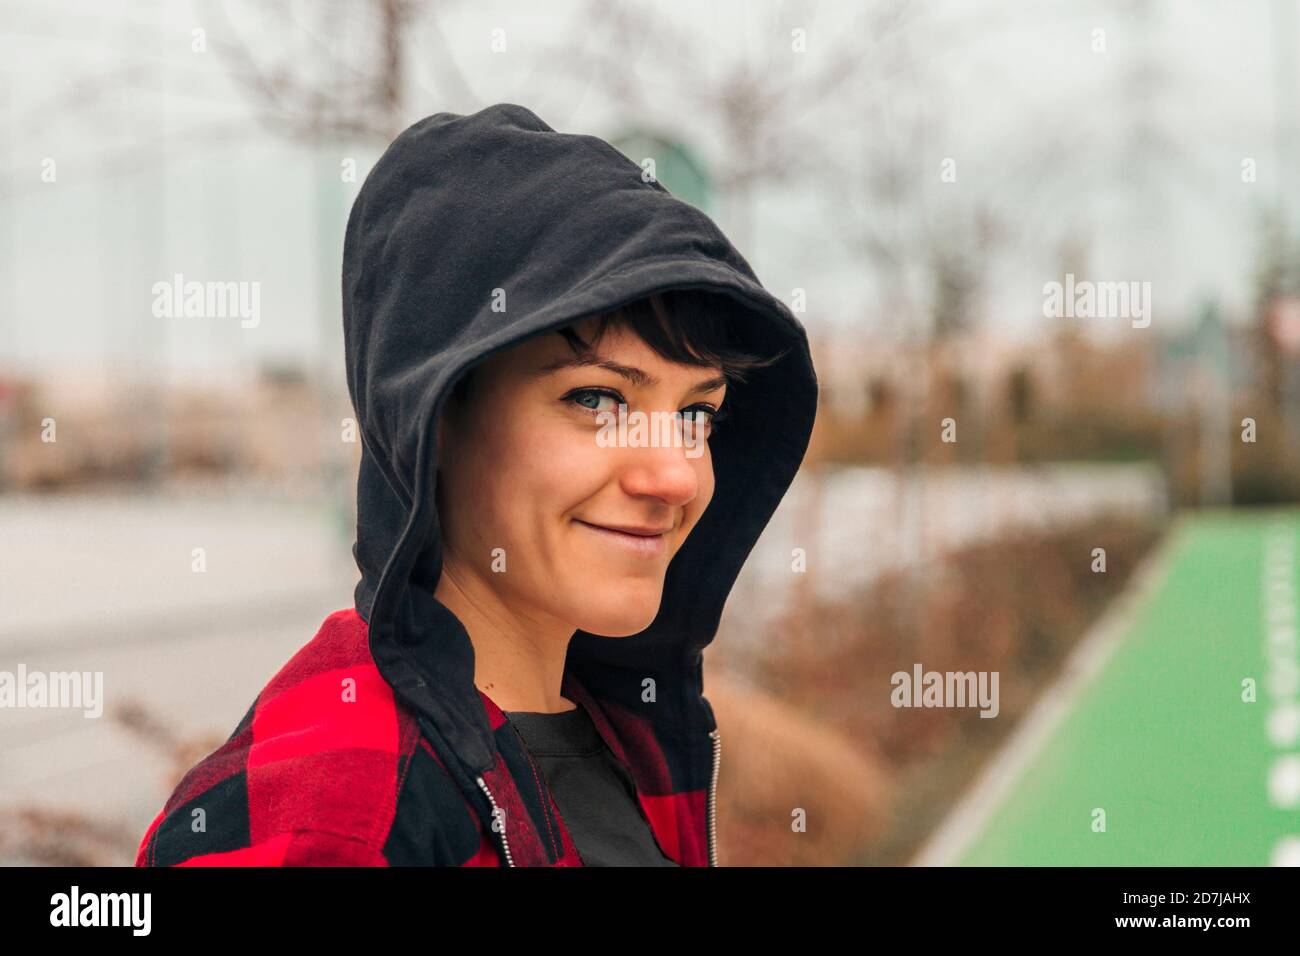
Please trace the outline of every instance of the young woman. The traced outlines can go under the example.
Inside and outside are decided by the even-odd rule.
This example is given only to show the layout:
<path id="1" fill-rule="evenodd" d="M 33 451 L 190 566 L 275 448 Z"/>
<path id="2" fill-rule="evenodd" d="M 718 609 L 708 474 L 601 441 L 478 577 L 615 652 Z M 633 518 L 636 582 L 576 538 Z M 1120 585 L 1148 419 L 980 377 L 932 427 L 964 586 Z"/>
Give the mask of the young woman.
<path id="1" fill-rule="evenodd" d="M 734 579 L 800 465 L 815 416 L 817 389 L 804 330 L 705 214 L 675 198 L 637 165 L 596 137 L 557 133 L 525 108 L 503 103 L 472 115 L 436 114 L 399 135 L 367 177 L 349 221 L 343 258 L 348 381 L 362 437 L 355 554 L 361 575 L 352 607 L 336 612 L 263 689 L 227 742 L 186 775 L 143 838 L 137 864 L 560 865 L 716 865 L 720 735 L 702 686 L 702 649 L 712 640 Z"/>

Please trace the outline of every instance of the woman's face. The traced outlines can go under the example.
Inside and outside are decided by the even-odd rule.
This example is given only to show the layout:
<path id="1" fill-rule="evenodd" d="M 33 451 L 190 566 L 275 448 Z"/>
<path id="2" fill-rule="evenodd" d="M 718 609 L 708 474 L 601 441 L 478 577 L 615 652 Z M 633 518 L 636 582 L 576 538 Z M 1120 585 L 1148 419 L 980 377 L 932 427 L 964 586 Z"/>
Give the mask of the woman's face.
<path id="1" fill-rule="evenodd" d="M 543 623 L 610 636 L 633 635 L 648 626 L 658 613 L 666 569 L 712 499 L 714 480 L 707 438 L 711 412 L 721 407 L 726 387 L 720 370 L 677 364 L 661 358 L 630 329 L 612 323 L 594 350 L 595 364 L 582 364 L 562 335 L 549 332 L 491 357 L 476 368 L 464 408 L 447 401 L 439 431 L 444 565 L 463 588 L 488 588 L 515 614 Z M 632 426 L 638 411 L 657 426 L 620 443 L 606 425 L 622 404 Z M 664 441 L 661 416 L 680 412 L 676 442 Z M 591 342 L 595 319 L 574 324 L 582 340 Z"/>

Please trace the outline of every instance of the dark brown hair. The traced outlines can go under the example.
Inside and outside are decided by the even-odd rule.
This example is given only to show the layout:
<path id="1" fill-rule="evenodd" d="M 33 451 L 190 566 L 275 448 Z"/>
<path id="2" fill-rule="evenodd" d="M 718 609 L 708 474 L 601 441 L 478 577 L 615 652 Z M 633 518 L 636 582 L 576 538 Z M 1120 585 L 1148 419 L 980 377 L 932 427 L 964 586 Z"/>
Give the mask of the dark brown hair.
<path id="1" fill-rule="evenodd" d="M 744 383 L 747 371 L 772 365 L 785 355 L 784 351 L 772 356 L 757 356 L 736 347 L 732 324 L 738 311 L 729 296 L 702 290 L 668 290 L 626 304 L 600 316 L 591 341 L 584 341 L 570 326 L 557 330 L 568 342 L 577 355 L 589 355 L 609 328 L 619 325 L 630 329 L 661 357 L 672 362 L 701 367 L 719 367 L 729 381 Z M 450 397 L 453 402 L 462 403 L 467 396 L 473 369 L 455 385 Z"/>

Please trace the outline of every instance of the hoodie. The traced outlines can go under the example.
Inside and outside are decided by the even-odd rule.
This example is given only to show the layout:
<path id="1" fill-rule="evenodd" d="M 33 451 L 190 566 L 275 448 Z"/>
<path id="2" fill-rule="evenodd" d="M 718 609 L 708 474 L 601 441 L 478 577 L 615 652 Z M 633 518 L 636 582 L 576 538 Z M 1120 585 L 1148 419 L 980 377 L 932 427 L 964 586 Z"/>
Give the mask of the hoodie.
<path id="1" fill-rule="evenodd" d="M 474 648 L 460 620 L 433 596 L 443 562 L 435 497 L 436 425 L 444 401 L 463 373 L 500 349 L 658 292 L 691 288 L 723 294 L 739 347 L 784 357 L 728 388 L 729 424 L 709 438 L 716 487 L 710 505 L 668 566 L 658 615 L 643 632 L 614 640 L 577 630 L 569 646 L 561 694 L 586 707 L 603 739 L 636 783 L 638 805 L 663 853 L 682 866 L 717 865 L 716 796 L 721 743 L 714 712 L 703 693 L 702 651 L 713 640 L 732 583 L 797 472 L 811 436 L 818 390 L 805 331 L 707 215 L 675 196 L 615 148 L 595 136 L 557 132 L 524 106 L 500 103 L 472 114 L 437 113 L 414 124 L 391 142 L 360 188 L 346 227 L 342 279 L 347 381 L 363 444 L 358 474 L 355 558 L 361 575 L 351 607 L 335 612 L 257 696 L 228 740 L 186 773 L 142 839 L 136 865 L 582 865 L 553 799 L 514 726 L 474 681 Z M 645 679 L 655 680 L 655 701 L 642 700 Z"/>

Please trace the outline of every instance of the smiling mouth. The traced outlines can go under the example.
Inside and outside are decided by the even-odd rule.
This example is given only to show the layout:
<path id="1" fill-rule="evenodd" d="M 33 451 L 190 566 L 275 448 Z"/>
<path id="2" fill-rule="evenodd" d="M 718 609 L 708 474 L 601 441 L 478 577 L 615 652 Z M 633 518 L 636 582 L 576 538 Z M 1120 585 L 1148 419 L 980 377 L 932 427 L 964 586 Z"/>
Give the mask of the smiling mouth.
<path id="1" fill-rule="evenodd" d="M 591 530 L 610 543 L 620 546 L 638 555 L 649 557 L 656 557 L 666 552 L 666 532 L 671 529 L 657 529 L 646 527 L 629 528 L 600 525 L 574 518 L 574 522 Z"/>

